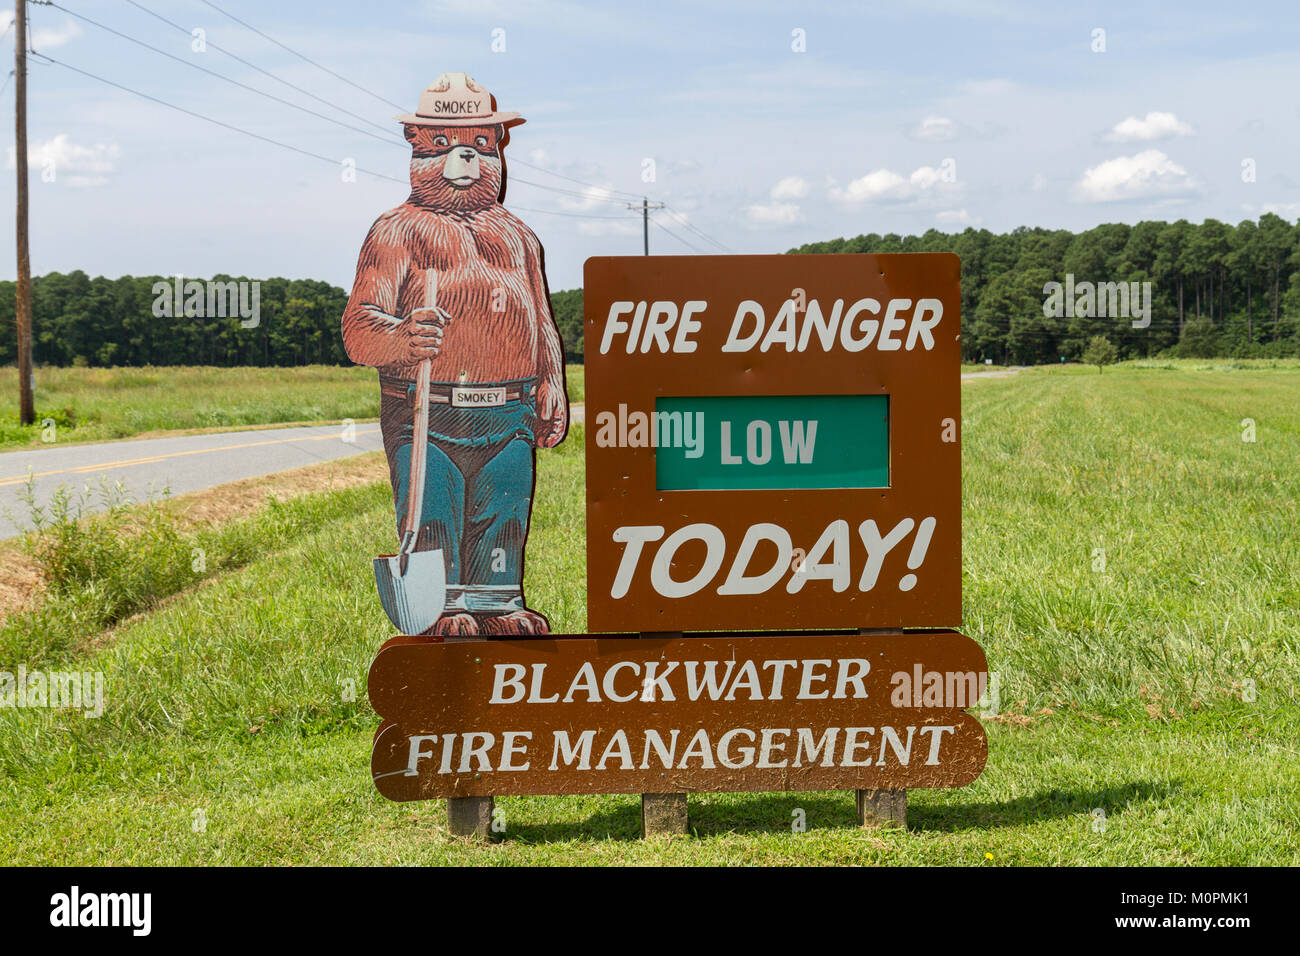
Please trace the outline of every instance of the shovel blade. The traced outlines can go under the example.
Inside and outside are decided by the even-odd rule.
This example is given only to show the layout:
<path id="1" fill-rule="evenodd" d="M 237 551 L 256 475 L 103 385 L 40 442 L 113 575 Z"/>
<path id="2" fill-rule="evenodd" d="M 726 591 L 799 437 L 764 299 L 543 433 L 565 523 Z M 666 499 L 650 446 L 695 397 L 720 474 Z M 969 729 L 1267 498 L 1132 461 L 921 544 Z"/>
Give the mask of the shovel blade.
<path id="1" fill-rule="evenodd" d="M 390 620 L 402 635 L 417 636 L 432 627 L 443 613 L 446 596 L 446 583 L 444 558 L 442 550 L 413 551 L 406 555 L 406 568 L 403 574 L 400 555 L 381 556 L 374 559 L 374 573 L 381 602 Z"/>

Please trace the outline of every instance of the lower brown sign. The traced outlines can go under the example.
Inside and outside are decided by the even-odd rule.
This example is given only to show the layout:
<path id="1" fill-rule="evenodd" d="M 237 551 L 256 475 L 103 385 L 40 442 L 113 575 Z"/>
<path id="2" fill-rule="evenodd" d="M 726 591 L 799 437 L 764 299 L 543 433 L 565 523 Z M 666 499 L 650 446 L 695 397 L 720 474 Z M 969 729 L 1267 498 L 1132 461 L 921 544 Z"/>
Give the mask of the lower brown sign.
<path id="1" fill-rule="evenodd" d="M 523 794 L 708 792 L 956 787 L 973 782 L 986 763 L 987 741 L 979 721 L 967 712 L 983 694 L 988 673 L 984 653 L 974 641 L 952 630 L 886 635 L 712 635 L 682 638 L 583 637 L 446 643 L 417 638 L 396 638 L 382 647 L 369 672 L 369 700 L 384 721 L 375 737 L 371 770 L 378 790 L 391 800 Z"/>

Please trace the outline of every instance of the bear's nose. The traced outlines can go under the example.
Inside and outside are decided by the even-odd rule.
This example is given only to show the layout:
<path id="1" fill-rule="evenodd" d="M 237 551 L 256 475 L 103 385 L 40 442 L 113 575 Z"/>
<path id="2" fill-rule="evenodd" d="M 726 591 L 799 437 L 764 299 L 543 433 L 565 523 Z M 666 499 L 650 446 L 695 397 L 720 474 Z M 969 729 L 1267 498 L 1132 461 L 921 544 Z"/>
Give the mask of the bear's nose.
<path id="1" fill-rule="evenodd" d="M 476 154 L 472 148 L 465 147 L 461 149 L 459 155 L 462 160 L 467 161 L 471 160 Z"/>

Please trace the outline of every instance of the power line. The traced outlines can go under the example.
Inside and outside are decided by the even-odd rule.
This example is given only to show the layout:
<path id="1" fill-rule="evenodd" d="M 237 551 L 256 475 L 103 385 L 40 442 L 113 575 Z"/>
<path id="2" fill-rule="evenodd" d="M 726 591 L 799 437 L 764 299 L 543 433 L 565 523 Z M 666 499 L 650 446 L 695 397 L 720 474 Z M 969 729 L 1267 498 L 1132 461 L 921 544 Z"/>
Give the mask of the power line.
<path id="1" fill-rule="evenodd" d="M 405 148 L 405 144 L 354 126 L 251 86 L 175 55 L 51 1 L 49 5 L 98 28 L 158 54 L 253 93 L 352 131 L 357 132 L 398 148 Z M 590 201 L 600 201 L 620 203 L 624 201 L 606 196 L 594 196 L 587 192 L 580 192 L 516 177 L 514 182 Z M 605 191 L 604 187 L 585 184 L 591 188 Z M 533 165 L 516 159 L 515 162 L 527 166 Z"/>
<path id="2" fill-rule="evenodd" d="M 639 210 L 643 221 L 643 254 L 649 256 L 649 242 L 648 237 L 649 213 L 652 209 L 657 210 L 664 208 L 662 203 L 657 203 L 650 205 L 647 197 L 643 197 L 639 205 L 631 203 L 627 204 L 627 208 L 633 210 Z"/>
<path id="3" fill-rule="evenodd" d="M 260 30 L 207 0 L 199 0 L 207 6 L 221 13 L 255 33 L 310 64 L 320 69 L 339 80 L 376 98 L 400 110 L 405 110 L 406 108 L 387 99 L 363 87 L 309 58 L 284 44 Z M 625 196 L 631 198 L 635 197 L 635 194 L 621 190 L 598 186 L 570 176 L 550 170 L 535 164 L 530 163 L 520 159 L 512 160 L 515 164 L 524 166 L 589 188 L 607 191 L 613 193 L 621 193 Z M 528 185 L 532 185 L 559 192 L 561 190 L 557 187 L 553 187 L 520 179 L 514 181 Z M 586 194 L 571 193 L 574 195 L 579 195 L 583 198 L 592 199 L 603 199 L 603 197 L 592 197 Z M 126 0 L 130 3 L 144 10 L 136 0 Z M 616 199 L 603 200 L 616 202 L 621 201 Z M 182 30 L 185 29 L 175 24 L 171 24 Z M 209 44 L 215 48 L 220 49 L 213 44 Z M 187 33 L 190 31 L 183 31 Z M 247 63 L 247 61 L 240 61 Z"/>
<path id="4" fill-rule="evenodd" d="M 584 193 L 516 177 L 511 177 L 511 182 L 532 186 L 565 195 L 578 197 L 588 201 L 598 201 L 609 202 L 622 205 L 626 205 L 626 200 L 612 197 L 594 196 Z"/>
<path id="5" fill-rule="evenodd" d="M 613 194 L 620 194 L 629 199 L 636 199 L 640 198 L 634 193 L 607 187 L 599 186 L 546 168 L 517 158 L 510 161 L 515 164 L 524 166 L 592 189 L 604 191 Z"/>
<path id="6" fill-rule="evenodd" d="M 152 95 L 124 85 L 92 72 L 84 70 L 45 54 L 33 52 L 33 55 L 45 61 L 106 84 L 115 88 L 228 130 L 236 132 L 292 152 L 325 162 L 337 168 L 338 160 L 243 128 L 161 99 Z M 624 217 L 571 213 L 516 206 L 527 211 L 592 219 L 623 219 Z M 356 166 L 357 171 L 378 178 L 409 186 L 408 181 L 379 172 Z"/>
<path id="7" fill-rule="evenodd" d="M 98 28 L 172 60 L 266 98 L 347 129 L 393 145 L 399 145 L 393 140 L 338 120 L 334 118 L 251 86 L 168 52 L 51 1 L 49 5 Z"/>
<path id="8" fill-rule="evenodd" d="M 664 210 L 682 225 L 695 234 L 711 243 L 718 248 L 726 252 L 731 252 L 731 249 L 696 227 L 691 223 L 684 216 L 665 204 Z"/>
<path id="9" fill-rule="evenodd" d="M 51 63 L 166 107 L 193 117 L 296 153 L 326 162 L 337 167 L 339 164 L 338 160 L 295 146 L 274 139 L 202 114 L 116 82 L 94 73 L 84 70 L 41 53 L 33 53 L 35 55 Z M 406 181 L 394 177 L 357 166 L 356 171 L 379 178 L 407 185 Z"/>
<path id="10" fill-rule="evenodd" d="M 309 64 L 348 85 L 403 112 L 406 108 L 348 79 L 297 51 L 213 3 L 208 0 L 199 0 L 205 5 L 220 13 Z"/>
<path id="11" fill-rule="evenodd" d="M 665 232 L 697 253 L 703 253 L 701 250 L 671 230 L 656 219 L 650 216 L 649 221 Z"/>
<path id="12" fill-rule="evenodd" d="M 51 2 L 63 11 L 156 52 L 281 103 L 400 148 L 405 148 L 405 144 L 391 138 L 379 136 L 333 119 L 189 62 Z M 515 157 L 511 162 L 597 191 L 610 193 L 610 196 L 593 195 L 520 178 L 513 179 L 518 183 L 577 197 L 589 201 L 624 202 L 612 194 L 620 194 L 629 198 L 636 198 L 634 193 L 593 184 Z M 386 128 L 287 81 L 210 41 L 208 46 L 300 93 L 381 130 Z M 212 3 L 200 0 L 208 6 L 314 66 L 400 110 L 404 108 L 354 83 L 336 72 L 322 66 Z M 183 26 L 147 8 L 135 0 L 125 1 L 187 35 L 192 35 Z"/>
<path id="13" fill-rule="evenodd" d="M 310 98 L 381 130 L 390 131 L 388 127 L 379 124 L 290 82 L 209 40 L 205 40 L 206 46 L 217 51 L 254 70 Z M 126 2 L 188 36 L 193 36 L 190 30 L 133 0 L 126 0 Z"/>
<path id="14" fill-rule="evenodd" d="M 255 94 L 351 131 L 362 134 L 398 148 L 404 148 L 404 144 L 393 138 L 383 137 L 259 89 L 175 55 L 89 17 L 50 1 L 46 4 L 98 28 L 158 54 Z M 572 190 L 519 177 L 512 177 L 512 182 L 592 202 L 626 203 L 612 194 L 635 195 L 624 191 L 597 185 L 516 158 L 512 162 L 586 187 L 585 191 Z M 301 154 L 335 163 L 333 159 L 223 122 L 179 106 L 46 56 L 48 61 L 170 108 Z M 239 62 L 309 97 L 379 129 L 384 127 L 287 81 L 214 43 L 209 45 Z M 202 0 L 209 6 L 315 66 L 377 98 L 383 99 L 307 58 L 217 6 Z M 133 0 L 126 0 L 132 5 L 189 36 L 189 30 Z M 563 211 L 533 209 L 538 212 L 577 218 L 608 219 L 622 218 Z M 358 167 L 359 171 L 397 182 L 402 180 Z M 611 195 L 593 195 L 592 190 Z M 721 244 L 705 236 L 721 248 Z M 44 56 L 33 49 L 35 55 Z"/>
<path id="15" fill-rule="evenodd" d="M 509 208 L 530 212 L 535 212 L 544 214 L 598 220 L 615 220 L 626 221 L 627 217 L 620 216 L 595 215 L 583 213 L 548 210 L 509 203 Z"/>

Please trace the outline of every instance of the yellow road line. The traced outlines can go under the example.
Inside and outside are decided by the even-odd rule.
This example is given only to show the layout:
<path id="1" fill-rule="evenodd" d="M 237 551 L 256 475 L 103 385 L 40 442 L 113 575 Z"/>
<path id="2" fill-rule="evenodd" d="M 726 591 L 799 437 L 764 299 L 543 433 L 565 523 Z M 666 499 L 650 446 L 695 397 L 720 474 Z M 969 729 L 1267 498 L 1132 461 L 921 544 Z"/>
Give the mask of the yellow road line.
<path id="1" fill-rule="evenodd" d="M 322 440 L 340 440 L 338 432 L 330 434 L 242 443 L 211 448 L 197 449 L 97 464 L 85 465 L 36 473 L 0 478 L 0 488 L 26 482 L 31 477 L 44 477 L 62 474 L 82 474 L 157 462 L 191 455 L 303 441 Z M 376 433 L 378 428 L 357 431 L 358 435 Z"/>

